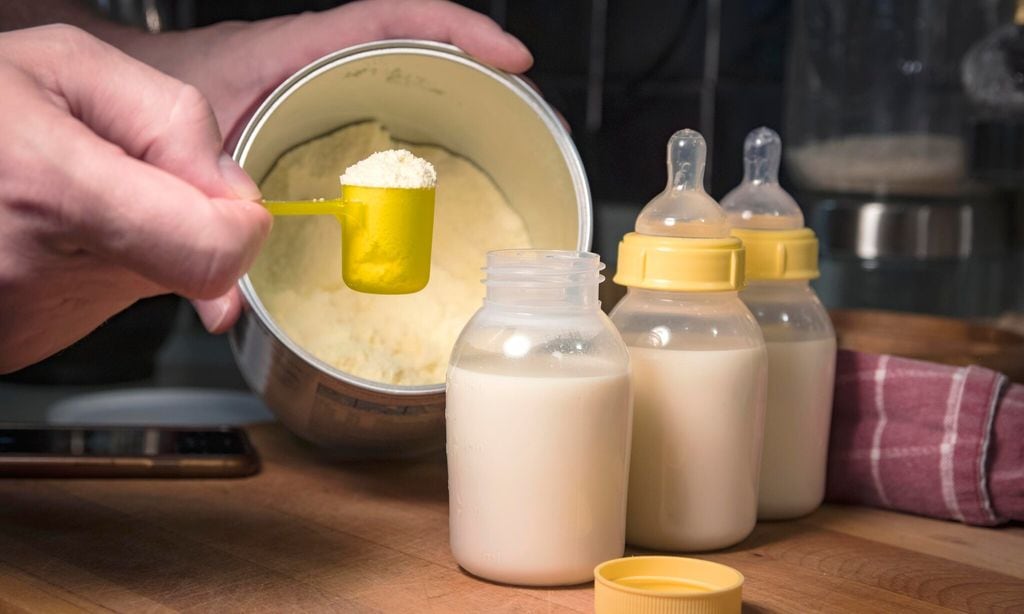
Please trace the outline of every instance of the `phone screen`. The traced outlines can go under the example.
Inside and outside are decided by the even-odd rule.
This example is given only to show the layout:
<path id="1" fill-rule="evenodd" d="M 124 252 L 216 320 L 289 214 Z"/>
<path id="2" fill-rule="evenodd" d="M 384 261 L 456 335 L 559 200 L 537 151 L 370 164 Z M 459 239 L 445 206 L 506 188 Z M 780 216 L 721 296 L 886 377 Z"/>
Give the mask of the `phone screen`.
<path id="1" fill-rule="evenodd" d="M 224 429 L 208 430 L 168 428 L 86 428 L 64 427 L 41 428 L 0 427 L 0 454 L 68 456 L 136 457 L 155 456 L 223 456 L 242 455 L 248 453 L 248 445 L 243 433 L 236 429 Z"/>

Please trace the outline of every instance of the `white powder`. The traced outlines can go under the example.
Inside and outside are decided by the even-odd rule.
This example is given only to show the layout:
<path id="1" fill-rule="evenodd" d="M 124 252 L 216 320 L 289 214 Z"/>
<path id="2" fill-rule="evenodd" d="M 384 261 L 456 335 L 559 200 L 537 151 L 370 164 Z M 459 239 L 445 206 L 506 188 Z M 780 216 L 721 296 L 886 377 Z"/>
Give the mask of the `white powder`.
<path id="1" fill-rule="evenodd" d="M 339 191 L 337 171 L 382 150 L 404 147 L 433 164 L 443 179 L 437 186 L 430 282 L 422 292 L 406 295 L 382 296 L 356 292 L 341 283 L 341 234 L 337 220 L 328 216 L 296 216 L 275 218 L 274 229 L 249 274 L 262 304 L 288 337 L 317 357 L 343 371 L 368 380 L 403 385 L 443 384 L 449 356 L 459 332 L 480 305 L 485 291 L 479 279 L 487 250 L 533 246 L 522 219 L 513 211 L 493 181 L 471 162 L 438 147 L 397 142 L 377 121 L 351 125 L 290 150 L 281 157 L 260 184 L 264 197 L 279 199 L 337 198 Z"/>
<path id="2" fill-rule="evenodd" d="M 797 180 L 808 188 L 872 194 L 943 195 L 956 192 L 965 178 L 965 158 L 963 141 L 958 137 L 936 134 L 909 133 L 886 135 L 855 135 L 802 145 L 791 149 L 787 158 L 789 169 Z"/>
<path id="3" fill-rule="evenodd" d="M 404 149 L 393 149 L 375 153 L 348 168 L 340 178 L 340 184 L 367 187 L 420 189 L 436 187 L 436 173 L 434 167 L 427 161 Z"/>

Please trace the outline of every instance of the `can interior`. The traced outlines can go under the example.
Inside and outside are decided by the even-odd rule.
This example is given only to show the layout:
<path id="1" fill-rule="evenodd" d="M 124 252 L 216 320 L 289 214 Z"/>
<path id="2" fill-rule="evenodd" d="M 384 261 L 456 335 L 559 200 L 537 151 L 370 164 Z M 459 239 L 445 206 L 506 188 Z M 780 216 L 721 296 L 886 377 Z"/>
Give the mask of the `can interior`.
<path id="1" fill-rule="evenodd" d="M 489 174 L 524 221 L 537 249 L 590 249 L 590 194 L 573 146 L 549 110 L 522 87 L 454 53 L 445 50 L 384 48 L 363 52 L 326 63 L 278 96 L 242 145 L 238 162 L 259 182 L 281 154 L 292 147 L 346 125 L 370 119 L 380 120 L 395 137 L 407 141 L 439 145 L 472 161 Z"/>

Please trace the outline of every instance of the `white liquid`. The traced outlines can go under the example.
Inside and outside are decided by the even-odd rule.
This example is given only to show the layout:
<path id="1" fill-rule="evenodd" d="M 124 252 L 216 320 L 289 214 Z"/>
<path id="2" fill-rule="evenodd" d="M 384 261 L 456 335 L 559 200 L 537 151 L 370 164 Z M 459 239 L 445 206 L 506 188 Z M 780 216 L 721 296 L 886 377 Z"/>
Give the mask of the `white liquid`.
<path id="1" fill-rule="evenodd" d="M 805 341 L 768 341 L 768 397 L 758 510 L 759 519 L 792 518 L 808 514 L 819 506 L 824 496 L 828 445 L 832 406 L 836 353 L 836 340 L 829 338 Z"/>
<path id="2" fill-rule="evenodd" d="M 503 375 L 456 367 L 450 370 L 446 408 L 451 548 L 456 561 L 472 574 L 500 582 L 524 585 L 562 585 L 593 581 L 593 568 L 600 562 L 622 556 L 624 549 L 625 509 L 632 413 L 629 375 L 625 372 L 607 376 L 609 368 L 565 376 L 551 372 L 537 376 Z"/>
<path id="3" fill-rule="evenodd" d="M 670 350 L 630 347 L 634 377 L 635 417 L 628 497 L 627 541 L 631 544 L 659 550 L 696 551 L 723 548 L 745 539 L 755 525 L 765 402 L 766 354 L 763 348 L 720 350 Z"/>
<path id="4" fill-rule="evenodd" d="M 378 121 L 352 124 L 297 146 L 282 155 L 260 184 L 264 195 L 271 198 L 298 199 L 339 196 L 339 171 L 377 152 L 401 147 L 430 162 L 442 179 L 437 186 L 430 282 L 423 291 L 405 295 L 375 295 L 355 291 L 342 284 L 340 225 L 332 216 L 297 216 L 276 218 L 272 232 L 248 274 L 266 310 L 289 338 L 313 355 L 344 372 L 369 380 L 405 386 L 443 383 L 452 348 L 461 330 L 480 306 L 484 293 L 479 267 L 490 250 L 528 247 L 533 244 L 524 224 L 488 175 L 468 160 L 439 147 L 397 141 Z"/>

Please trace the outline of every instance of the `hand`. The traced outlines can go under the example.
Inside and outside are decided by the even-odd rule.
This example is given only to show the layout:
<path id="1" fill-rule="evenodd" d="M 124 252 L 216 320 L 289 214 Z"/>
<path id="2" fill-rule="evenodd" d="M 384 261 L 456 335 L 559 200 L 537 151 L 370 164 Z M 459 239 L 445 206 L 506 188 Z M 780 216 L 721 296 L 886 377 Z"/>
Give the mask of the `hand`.
<path id="1" fill-rule="evenodd" d="M 174 291 L 195 300 L 208 329 L 222 331 L 237 317 L 240 301 L 235 282 L 247 269 L 272 224 L 269 214 L 256 202 L 260 191 L 237 165 L 225 155 L 215 119 L 200 92 L 133 59 L 84 32 L 67 26 L 51 26 L 0 34 L 0 135 L 0 373 L 15 370 L 64 348 L 140 298 Z"/>
<path id="2" fill-rule="evenodd" d="M 351 45 L 393 38 L 419 38 L 452 43 L 484 62 L 509 72 L 520 73 L 532 66 L 532 56 L 523 44 L 484 15 L 443 0 L 363 0 L 318 13 L 307 13 L 250 23 L 230 22 L 193 30 L 155 35 L 138 34 L 119 40 L 118 45 L 136 57 L 181 80 L 195 85 L 207 96 L 229 145 L 233 145 L 247 118 L 269 92 L 301 67 L 328 53 Z"/>

